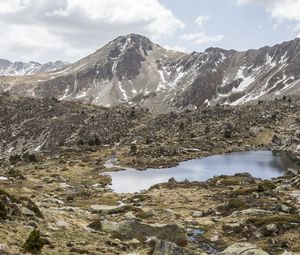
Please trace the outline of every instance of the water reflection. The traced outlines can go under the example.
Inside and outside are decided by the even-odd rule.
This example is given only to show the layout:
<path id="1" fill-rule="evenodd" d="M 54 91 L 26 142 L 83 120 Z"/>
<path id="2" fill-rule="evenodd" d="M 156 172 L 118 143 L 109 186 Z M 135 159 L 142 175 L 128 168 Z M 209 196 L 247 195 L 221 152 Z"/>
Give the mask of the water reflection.
<path id="1" fill-rule="evenodd" d="M 269 179 L 280 176 L 287 168 L 291 167 L 291 163 L 283 154 L 275 154 L 270 151 L 251 151 L 249 152 L 242 152 L 212 156 L 201 159 L 192 160 L 180 163 L 179 166 L 165 169 L 148 169 L 145 171 L 138 171 L 134 169 L 129 169 L 124 171 L 109 173 L 112 178 L 112 183 L 111 188 L 118 193 L 129 193 L 138 192 L 144 189 L 147 189 L 154 184 L 166 182 L 173 176 L 178 181 L 183 181 L 187 179 L 190 181 L 204 181 L 218 175 L 232 175 L 237 173 L 248 172 L 253 176 L 264 179 Z"/>

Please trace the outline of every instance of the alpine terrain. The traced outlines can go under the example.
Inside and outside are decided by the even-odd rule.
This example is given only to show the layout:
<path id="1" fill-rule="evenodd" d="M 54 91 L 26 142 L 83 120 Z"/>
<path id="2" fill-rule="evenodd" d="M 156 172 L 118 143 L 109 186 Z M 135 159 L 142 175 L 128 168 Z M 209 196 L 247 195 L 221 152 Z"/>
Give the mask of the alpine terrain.
<path id="1" fill-rule="evenodd" d="M 0 94 L 0 255 L 21 255 L 30 254 L 53 255 L 256 255 L 300 255 L 300 39 L 264 48 L 242 52 L 212 48 L 200 53 L 194 52 L 190 54 L 165 49 L 140 35 L 131 34 L 119 37 L 91 55 L 73 64 L 49 63 L 44 66 L 33 62 L 26 64 L 1 61 Z M 57 11 L 61 18 L 65 18 L 65 11 Z M 84 4 L 89 1 L 76 1 Z"/>
<path id="2" fill-rule="evenodd" d="M 148 38 L 134 34 L 126 35 L 119 37 L 91 55 L 61 70 L 43 74 L 37 74 L 26 77 L 1 77 L 0 82 L 0 90 L 32 97 L 54 97 L 60 100 L 80 101 L 108 107 L 126 103 L 132 105 L 143 106 L 155 111 L 161 112 L 185 108 L 218 103 L 235 105 L 259 99 L 268 99 L 283 95 L 298 93 L 300 84 L 300 38 L 270 47 L 240 52 L 233 50 L 225 50 L 218 48 L 210 48 L 201 53 L 194 52 L 190 54 L 167 50 L 152 42 Z M 39 70 L 43 70 L 42 66 Z"/>

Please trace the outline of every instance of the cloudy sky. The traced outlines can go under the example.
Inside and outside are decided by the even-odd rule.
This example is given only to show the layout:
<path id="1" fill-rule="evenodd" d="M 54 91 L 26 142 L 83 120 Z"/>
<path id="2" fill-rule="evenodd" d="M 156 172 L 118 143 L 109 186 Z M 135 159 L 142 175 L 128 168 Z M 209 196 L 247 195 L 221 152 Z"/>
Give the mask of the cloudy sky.
<path id="1" fill-rule="evenodd" d="M 50 0 L 0 0 L 0 29 L 1 33 L 0 46 L 0 58 L 4 58 L 14 61 L 32 61 L 46 62 L 58 59 L 73 62 L 91 53 L 119 35 L 138 33 L 146 36 L 165 47 L 188 52 L 195 51 L 201 51 L 208 47 L 215 46 L 230 49 L 242 50 L 270 45 L 300 37 L 300 0 Z"/>

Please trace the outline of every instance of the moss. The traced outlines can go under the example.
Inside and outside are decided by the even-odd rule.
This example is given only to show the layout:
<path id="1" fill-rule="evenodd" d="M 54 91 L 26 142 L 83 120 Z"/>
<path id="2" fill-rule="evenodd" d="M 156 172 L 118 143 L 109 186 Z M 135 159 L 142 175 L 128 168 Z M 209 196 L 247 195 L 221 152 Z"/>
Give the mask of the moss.
<path id="1" fill-rule="evenodd" d="M 273 182 L 269 181 L 264 181 L 260 183 L 259 182 L 257 190 L 258 192 L 262 192 L 275 189 L 276 187 L 276 186 Z"/>
<path id="2" fill-rule="evenodd" d="M 299 223 L 300 225 L 300 215 L 279 215 L 275 216 L 271 216 L 253 217 L 249 218 L 246 222 L 249 224 L 253 224 L 259 226 L 272 223 L 282 224 L 293 223 Z"/>
<path id="3" fill-rule="evenodd" d="M 7 197 L 14 203 L 20 203 L 20 200 L 15 197 L 16 196 L 11 195 L 5 191 L 1 189 L 0 190 L 0 196 L 2 196 L 2 195 Z"/>
<path id="4" fill-rule="evenodd" d="M 228 186 L 233 186 L 238 185 L 240 184 L 240 180 L 236 178 L 227 178 L 222 180 L 221 179 L 221 184 Z"/>
<path id="5" fill-rule="evenodd" d="M 230 195 L 232 196 L 247 195 L 252 194 L 254 192 L 262 193 L 263 192 L 272 190 L 276 188 L 276 185 L 270 181 L 263 181 L 256 186 L 247 188 L 243 188 L 238 190 L 233 191 Z"/>
<path id="6" fill-rule="evenodd" d="M 144 219 L 148 219 L 154 216 L 153 215 L 151 212 L 145 212 L 141 210 L 135 213 L 135 214 L 137 218 Z"/>
<path id="7" fill-rule="evenodd" d="M 227 209 L 242 209 L 246 207 L 247 207 L 247 203 L 243 200 L 242 199 L 232 198 L 234 199 L 229 199 L 225 204 L 224 208 Z"/>
<path id="8" fill-rule="evenodd" d="M 27 252 L 34 254 L 40 254 L 40 253 L 42 249 L 45 244 L 45 240 L 42 239 L 38 230 L 33 230 L 30 234 L 23 246 L 24 251 Z"/>
<path id="9" fill-rule="evenodd" d="M 232 194 L 229 195 L 233 196 L 246 195 L 254 193 L 252 192 L 257 192 L 257 187 L 252 187 L 250 188 L 244 188 L 237 190 L 236 190 L 230 193 Z"/>
<path id="10" fill-rule="evenodd" d="M 88 225 L 88 227 L 98 231 L 102 231 L 102 225 L 101 220 L 95 220 L 95 221 Z"/>

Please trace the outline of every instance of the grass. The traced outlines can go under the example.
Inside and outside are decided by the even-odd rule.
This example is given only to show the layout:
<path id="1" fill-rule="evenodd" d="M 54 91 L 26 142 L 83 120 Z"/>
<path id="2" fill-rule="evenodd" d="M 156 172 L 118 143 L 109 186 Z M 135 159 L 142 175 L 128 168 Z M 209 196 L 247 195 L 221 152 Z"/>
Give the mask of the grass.
<path id="1" fill-rule="evenodd" d="M 296 223 L 300 224 L 300 215 L 277 215 L 275 216 L 271 216 L 253 217 L 249 218 L 246 222 L 249 224 L 253 224 L 257 226 L 261 226 L 267 224 L 274 223 L 281 224 Z"/>

